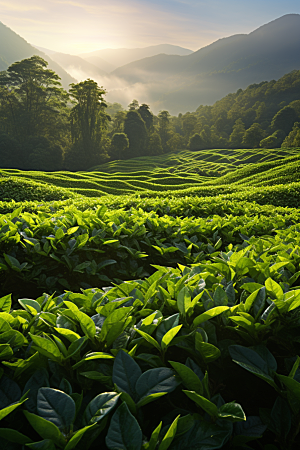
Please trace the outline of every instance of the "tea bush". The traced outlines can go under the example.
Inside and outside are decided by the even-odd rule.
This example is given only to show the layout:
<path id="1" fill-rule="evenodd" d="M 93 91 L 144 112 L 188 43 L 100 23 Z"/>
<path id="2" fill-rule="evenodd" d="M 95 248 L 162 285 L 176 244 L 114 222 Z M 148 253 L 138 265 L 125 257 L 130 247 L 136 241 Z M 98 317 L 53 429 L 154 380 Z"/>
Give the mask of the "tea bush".
<path id="1" fill-rule="evenodd" d="M 229 449 L 297 450 L 300 445 L 300 241 L 299 182 L 297 178 L 297 150 L 259 150 L 212 150 L 200 152 L 187 152 L 106 164 L 98 171 L 75 173 L 61 172 L 51 173 L 2 170 L 0 184 L 0 440 L 2 450 L 73 450 L 200 450 Z M 290 167 L 296 168 L 289 178 Z"/>

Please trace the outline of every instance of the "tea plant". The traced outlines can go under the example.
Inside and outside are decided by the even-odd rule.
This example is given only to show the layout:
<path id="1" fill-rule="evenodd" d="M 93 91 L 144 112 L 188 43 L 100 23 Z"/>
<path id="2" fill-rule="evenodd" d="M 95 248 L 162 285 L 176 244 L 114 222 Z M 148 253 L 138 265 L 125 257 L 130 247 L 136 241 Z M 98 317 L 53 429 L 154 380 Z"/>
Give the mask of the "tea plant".
<path id="1" fill-rule="evenodd" d="M 197 450 L 232 449 L 295 450 L 300 446 L 300 285 L 300 232 L 298 208 L 299 196 L 297 150 L 278 151 L 211 150 L 196 153 L 188 152 L 111 163 L 84 173 L 2 171 L 0 215 L 0 450 L 23 450 L 27 448 L 43 450 L 120 450 Z M 104 195 L 108 192 L 121 195 Z"/>
<path id="2" fill-rule="evenodd" d="M 299 213 L 291 210 L 289 214 L 265 214 L 261 217 L 250 214 L 222 217 L 213 215 L 211 219 L 189 217 L 183 218 L 163 215 L 138 209 L 112 211 L 103 206 L 93 210 L 82 211 L 72 206 L 51 214 L 47 212 L 22 213 L 20 208 L 0 218 L 0 267 L 2 275 L 2 295 L 10 293 L 15 279 L 22 281 L 21 292 L 13 288 L 15 295 L 40 295 L 38 289 L 61 292 L 65 289 L 77 290 L 94 286 L 104 286 L 107 282 L 147 276 L 154 271 L 153 265 L 167 264 L 171 267 L 176 267 L 178 263 L 185 264 L 207 263 L 216 257 L 221 257 L 228 244 L 234 242 L 237 250 L 249 242 L 253 243 L 253 247 L 263 248 L 274 238 L 275 246 L 299 245 L 296 225 Z M 291 262 L 290 267 L 291 275 L 299 270 L 296 253 L 289 254 L 283 251 L 284 257 Z M 259 238 L 268 235 L 267 244 Z"/>
<path id="3" fill-rule="evenodd" d="M 288 278 L 281 270 L 291 262 L 268 264 L 262 279 L 255 252 L 251 244 L 238 252 L 229 251 L 220 262 L 175 268 L 159 267 L 151 277 L 141 280 L 130 281 L 101 289 L 85 289 L 80 294 L 68 291 L 59 296 L 45 294 L 36 299 L 19 299 L 20 309 L 12 308 L 10 295 L 0 299 L 1 355 L 0 406 L 1 422 L 0 435 L 5 449 L 21 448 L 23 444 L 30 448 L 57 449 L 119 448 L 130 449 L 168 448 L 172 449 L 205 448 L 241 448 L 257 438 L 263 443 L 277 442 L 277 448 L 292 448 L 298 440 L 298 415 L 300 410 L 298 349 L 300 289 L 288 287 L 297 277 Z M 250 373 L 243 380 L 251 384 L 255 401 L 248 403 L 248 392 L 240 390 L 242 372 L 234 368 L 235 363 Z M 264 402 L 254 393 L 264 389 Z M 261 383 L 267 383 L 271 388 L 262 389 Z"/>

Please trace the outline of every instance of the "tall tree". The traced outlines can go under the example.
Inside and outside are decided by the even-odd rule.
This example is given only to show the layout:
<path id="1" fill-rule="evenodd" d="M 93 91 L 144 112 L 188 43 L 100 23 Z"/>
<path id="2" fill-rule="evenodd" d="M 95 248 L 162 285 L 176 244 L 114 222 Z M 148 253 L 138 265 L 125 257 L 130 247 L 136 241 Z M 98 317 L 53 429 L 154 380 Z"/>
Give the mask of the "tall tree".
<path id="1" fill-rule="evenodd" d="M 118 111 L 114 116 L 110 126 L 111 130 L 110 129 L 110 134 L 118 133 L 122 133 L 124 129 L 124 123 L 126 116 L 126 112 L 124 111 Z"/>
<path id="2" fill-rule="evenodd" d="M 149 138 L 147 150 L 147 154 L 151 156 L 158 155 L 163 153 L 163 150 L 160 137 L 158 133 L 156 132 L 152 132 L 154 133 L 151 133 Z"/>
<path id="3" fill-rule="evenodd" d="M 299 118 L 294 108 L 293 108 L 289 106 L 285 106 L 285 107 L 278 111 L 274 117 L 273 117 L 271 125 L 274 130 L 283 130 L 287 135 L 292 129 L 294 124 Z"/>
<path id="4" fill-rule="evenodd" d="M 98 86 L 96 82 L 88 78 L 87 80 L 79 83 L 70 85 L 70 96 L 74 99 L 75 103 L 70 113 L 72 141 L 77 152 L 81 150 L 84 154 L 86 168 L 90 165 L 99 164 L 102 158 L 101 153 L 103 153 L 102 144 L 110 117 L 105 113 L 106 104 L 103 97 L 106 92 L 103 88 Z"/>
<path id="5" fill-rule="evenodd" d="M 183 131 L 187 141 L 189 141 L 188 140 L 192 134 L 194 134 L 195 127 L 197 123 L 197 119 L 196 115 L 189 112 L 187 112 L 187 113 L 183 115 L 182 120 Z"/>
<path id="6" fill-rule="evenodd" d="M 148 131 L 151 131 L 153 128 L 153 115 L 150 110 L 150 106 L 146 104 L 143 104 L 139 106 L 138 111 L 140 115 L 144 121 Z"/>
<path id="7" fill-rule="evenodd" d="M 198 133 L 196 133 L 189 139 L 189 143 L 188 146 L 191 151 L 196 151 L 205 148 L 205 145 L 202 138 L 201 137 Z"/>
<path id="8" fill-rule="evenodd" d="M 300 147 L 300 122 L 296 122 L 294 125 L 292 130 L 284 140 L 281 146 L 283 148 L 289 148 L 296 147 Z"/>
<path id="9" fill-rule="evenodd" d="M 232 133 L 230 135 L 229 139 L 229 143 L 231 148 L 241 148 L 242 144 L 243 137 L 245 133 L 245 127 L 243 122 L 241 118 L 237 119 L 233 127 Z"/>
<path id="10" fill-rule="evenodd" d="M 39 56 L 32 56 L 32 57 L 13 64 L 5 71 L 0 73 L 0 111 L 2 130 L 17 139 L 23 143 L 28 137 L 35 136 L 43 136 L 48 138 L 53 141 L 59 138 L 61 134 L 66 132 L 66 106 L 69 98 L 67 92 L 62 89 L 59 76 L 53 71 L 47 68 L 48 63 Z"/>
<path id="11" fill-rule="evenodd" d="M 260 141 L 260 147 L 268 149 L 273 148 L 279 148 L 281 145 L 285 137 L 285 133 L 281 130 L 277 130 L 271 135 L 265 138 Z"/>
<path id="12" fill-rule="evenodd" d="M 260 141 L 264 138 L 265 134 L 264 130 L 261 127 L 258 123 L 253 123 L 245 132 L 243 137 L 242 144 L 243 145 L 247 148 L 255 148 L 259 147 Z"/>
<path id="13" fill-rule="evenodd" d="M 129 146 L 129 141 L 127 135 L 124 133 L 115 133 L 112 138 L 111 143 L 111 151 L 110 151 L 112 159 L 117 159 L 121 160 L 122 159 L 126 159 L 126 151 L 128 150 Z"/>
<path id="14" fill-rule="evenodd" d="M 170 117 L 171 117 L 169 112 L 165 110 L 159 112 L 158 117 L 159 125 L 158 130 L 161 140 L 162 145 L 164 152 L 168 152 L 167 142 L 170 137 L 171 131 L 170 121 Z"/>
<path id="15" fill-rule="evenodd" d="M 129 140 L 129 154 L 131 158 L 145 155 L 147 151 L 147 143 L 148 135 L 146 126 L 144 121 L 136 110 L 130 110 L 127 114 L 124 124 L 124 131 L 127 136 Z"/>
<path id="16" fill-rule="evenodd" d="M 183 150 L 185 147 L 185 140 L 183 136 L 182 136 L 178 133 L 173 133 L 170 138 L 167 142 L 167 147 L 171 150 L 169 151 L 174 151 Z"/>
<path id="17" fill-rule="evenodd" d="M 133 99 L 131 103 L 128 105 L 129 111 L 134 111 L 138 109 L 139 108 L 139 104 L 138 100 L 134 99 Z"/>

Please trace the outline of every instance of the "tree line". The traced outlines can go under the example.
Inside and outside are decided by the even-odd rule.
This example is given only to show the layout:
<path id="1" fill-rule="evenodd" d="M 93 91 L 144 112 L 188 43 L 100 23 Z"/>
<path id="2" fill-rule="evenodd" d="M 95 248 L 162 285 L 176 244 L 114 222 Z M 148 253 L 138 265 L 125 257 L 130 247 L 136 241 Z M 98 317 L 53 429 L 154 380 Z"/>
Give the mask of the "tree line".
<path id="1" fill-rule="evenodd" d="M 168 111 L 160 111 L 157 116 L 152 113 L 149 105 L 133 100 L 125 111 L 119 103 L 107 104 L 104 98 L 106 91 L 91 79 L 71 84 L 68 92 L 62 88 L 59 76 L 53 71 L 47 68 L 47 62 L 37 55 L 13 64 L 5 71 L 0 73 L 0 167 L 33 170 L 53 171 L 58 170 L 85 170 L 111 160 L 156 155 L 184 149 L 197 150 L 209 148 L 253 148 L 300 147 L 300 71 L 294 71 L 279 79 L 252 85 L 247 88 L 228 95 L 211 106 L 201 106 L 195 111 L 172 117 Z"/>

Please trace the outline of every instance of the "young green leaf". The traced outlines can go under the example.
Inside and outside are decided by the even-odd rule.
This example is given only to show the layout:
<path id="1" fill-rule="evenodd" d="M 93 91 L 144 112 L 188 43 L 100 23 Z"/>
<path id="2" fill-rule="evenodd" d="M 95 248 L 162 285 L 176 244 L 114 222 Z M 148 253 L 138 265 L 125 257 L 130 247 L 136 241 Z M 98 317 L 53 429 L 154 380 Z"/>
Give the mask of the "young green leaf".
<path id="1" fill-rule="evenodd" d="M 41 308 L 39 303 L 35 300 L 29 299 L 19 299 L 18 301 L 25 310 L 34 315 L 36 315 L 41 312 Z"/>
<path id="2" fill-rule="evenodd" d="M 96 329 L 95 324 L 91 318 L 86 314 L 81 311 L 74 311 L 74 313 L 81 327 L 83 332 L 89 339 L 93 339 L 96 333 Z"/>
<path id="3" fill-rule="evenodd" d="M 75 432 L 65 447 L 64 450 L 71 450 L 75 448 L 77 447 L 75 446 L 79 443 L 86 431 L 95 426 L 97 424 L 93 424 L 88 426 L 87 426 Z"/>
<path id="4" fill-rule="evenodd" d="M 273 296 L 273 298 L 281 299 L 283 295 L 283 291 L 280 285 L 270 278 L 268 278 L 265 282 L 265 286 L 268 293 L 268 294 Z"/>
<path id="5" fill-rule="evenodd" d="M 171 329 L 163 336 L 161 343 L 161 348 L 164 353 L 168 347 L 181 328 L 182 326 L 183 325 L 178 325 L 178 326 Z"/>
<path id="6" fill-rule="evenodd" d="M 179 313 L 174 314 L 174 315 L 164 318 L 160 324 L 159 325 L 156 331 L 156 339 L 159 344 L 161 344 L 162 339 L 165 334 L 171 329 L 174 328 L 179 325 Z"/>
<path id="7" fill-rule="evenodd" d="M 6 416 L 12 412 L 26 401 L 28 399 L 24 399 L 24 400 L 14 404 L 1 409 L 0 410 L 0 420 L 4 419 Z"/>
<path id="8" fill-rule="evenodd" d="M 198 351 L 205 362 L 205 363 L 209 363 L 219 358 L 221 354 L 221 352 L 218 348 L 211 344 L 204 342 L 203 343 L 202 337 L 200 333 L 196 333 L 195 340 L 195 347 L 197 351 Z"/>
<path id="9" fill-rule="evenodd" d="M 176 434 L 178 421 L 180 417 L 180 415 L 178 415 L 172 423 L 161 442 L 159 446 L 158 450 L 167 450 L 170 446 Z"/>
<path id="10" fill-rule="evenodd" d="M 106 341 L 107 345 L 110 346 L 125 329 L 130 322 L 130 318 L 129 314 L 132 310 L 132 307 L 122 307 L 112 312 L 105 320 L 101 329 L 100 338 L 102 341 Z"/>
<path id="11" fill-rule="evenodd" d="M 201 395 L 203 395 L 203 387 L 201 382 L 198 376 L 187 366 L 178 362 L 170 361 L 169 362 L 179 375 L 184 385 L 188 390 L 193 391 Z"/>
<path id="12" fill-rule="evenodd" d="M 81 349 L 84 345 L 88 338 L 86 337 L 88 336 L 84 336 L 72 342 L 68 349 L 67 355 L 66 359 L 74 358 L 79 353 Z"/>
<path id="13" fill-rule="evenodd" d="M 98 359 L 114 359 L 114 356 L 110 354 L 103 352 L 95 352 L 87 354 L 83 359 L 82 358 L 79 362 L 72 366 L 74 370 L 75 369 L 79 367 L 85 363 L 87 361 Z"/>
<path id="14" fill-rule="evenodd" d="M 162 425 L 162 422 L 160 422 L 160 423 L 154 431 L 152 433 L 149 442 L 143 445 L 143 450 L 155 450 L 155 448 L 157 444 Z"/>
<path id="15" fill-rule="evenodd" d="M 186 317 L 187 313 L 191 307 L 192 305 L 191 298 L 191 294 L 189 288 L 185 285 L 179 292 L 177 296 L 177 306 L 180 313 L 183 317 Z"/>
<path id="16" fill-rule="evenodd" d="M 55 331 L 56 331 L 70 341 L 71 343 L 79 339 L 80 339 L 80 335 L 69 329 L 63 327 L 59 327 L 59 328 L 54 327 Z M 59 316 L 62 317 L 64 316 Z"/>
<path id="17" fill-rule="evenodd" d="M 148 334 L 137 329 L 136 331 L 148 342 L 153 346 L 160 352 L 161 350 L 161 348 L 157 341 L 151 336 Z"/>
<path id="18" fill-rule="evenodd" d="M 289 374 L 290 379 L 291 378 L 294 378 L 298 368 L 300 364 L 300 358 L 298 355 L 297 358 Z"/>
<path id="19" fill-rule="evenodd" d="M 42 354 L 48 358 L 55 360 L 59 362 L 63 360 L 63 356 L 61 352 L 55 343 L 49 339 L 44 338 L 40 336 L 32 335 L 34 334 L 29 333 L 30 336 L 33 342 L 33 348 L 37 350 Z"/>
<path id="20" fill-rule="evenodd" d="M 229 309 L 229 307 L 227 306 L 218 306 L 207 311 L 196 317 L 193 322 L 193 327 L 196 328 L 202 323 L 210 319 L 219 315 L 225 311 Z"/>
<path id="21" fill-rule="evenodd" d="M 11 294 L 9 294 L 1 298 L 0 299 L 0 310 L 4 312 L 9 313 L 11 309 L 12 300 L 11 299 Z"/>
<path id="22" fill-rule="evenodd" d="M 154 401 L 163 396 L 167 394 L 167 392 L 158 392 L 153 394 L 147 395 L 141 398 L 141 400 L 136 404 L 137 408 L 139 408 L 149 403 Z"/>
<path id="23" fill-rule="evenodd" d="M 218 407 L 213 403 L 204 397 L 200 395 L 193 391 L 183 390 L 184 393 L 193 401 L 212 417 L 216 419 L 218 416 Z"/>
<path id="24" fill-rule="evenodd" d="M 45 419 L 27 411 L 23 411 L 26 417 L 31 425 L 35 430 L 43 439 L 47 439 L 51 440 L 60 447 L 64 447 L 65 443 L 64 437 L 56 425 L 49 421 Z"/>
<path id="25" fill-rule="evenodd" d="M 0 359 L 6 360 L 11 358 L 12 357 L 14 353 L 10 345 L 8 344 L 0 344 Z"/>

